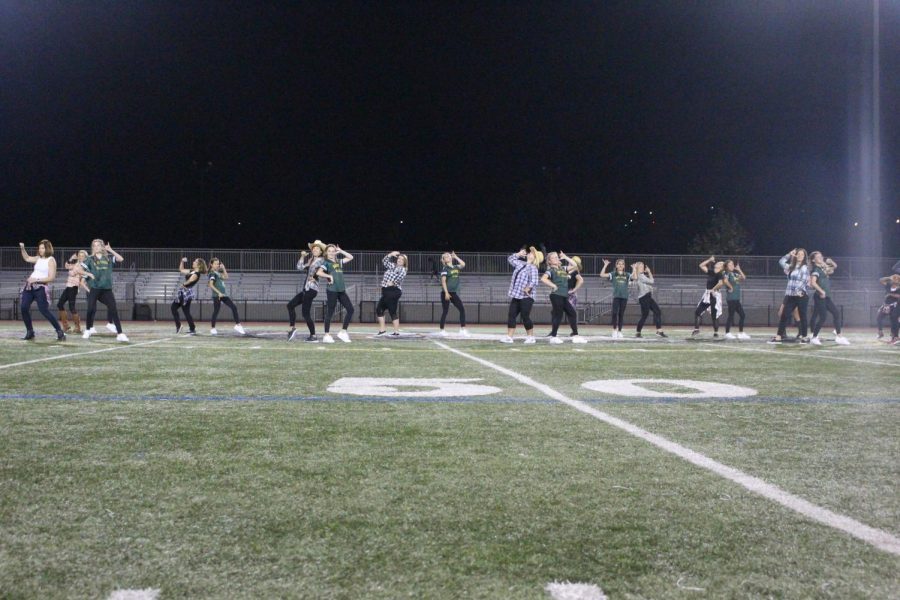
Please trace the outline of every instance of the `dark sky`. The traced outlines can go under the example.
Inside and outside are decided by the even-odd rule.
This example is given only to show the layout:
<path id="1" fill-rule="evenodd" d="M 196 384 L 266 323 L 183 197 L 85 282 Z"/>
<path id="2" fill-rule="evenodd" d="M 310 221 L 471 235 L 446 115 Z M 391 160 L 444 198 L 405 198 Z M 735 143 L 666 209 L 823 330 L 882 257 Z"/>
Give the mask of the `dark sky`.
<path id="1" fill-rule="evenodd" d="M 775 254 L 800 244 L 836 255 L 857 253 L 871 226 L 851 204 L 860 199 L 860 133 L 871 75 L 872 2 L 851 0 L 671 2 L 189 2 L 60 2 L 0 0 L 0 140 L 2 147 L 0 246 L 47 237 L 57 244 L 83 244 L 100 235 L 121 246 L 295 247 L 316 237 L 351 248 L 502 250 L 540 241 L 581 252 L 682 252 L 716 209 L 734 212 L 752 235 L 757 253 Z M 900 253 L 900 160 L 900 3 L 881 1 L 882 227 L 886 255 Z"/>

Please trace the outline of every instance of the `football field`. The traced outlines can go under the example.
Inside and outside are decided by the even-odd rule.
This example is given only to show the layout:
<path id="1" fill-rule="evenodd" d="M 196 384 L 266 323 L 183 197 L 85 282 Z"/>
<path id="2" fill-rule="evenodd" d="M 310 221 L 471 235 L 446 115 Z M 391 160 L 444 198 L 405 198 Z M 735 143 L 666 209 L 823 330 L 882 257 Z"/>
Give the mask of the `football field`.
<path id="1" fill-rule="evenodd" d="M 900 349 L 875 341 L 872 330 L 849 331 L 850 346 L 766 345 L 772 331 L 752 331 L 752 341 L 714 341 L 708 328 L 693 341 L 687 329 L 667 330 L 671 338 L 610 340 L 608 328 L 584 328 L 589 344 L 499 344 L 500 327 L 473 328 L 470 339 L 436 337 L 433 328 L 406 327 L 401 339 L 374 338 L 374 328 L 352 325 L 352 344 L 289 342 L 278 324 L 245 324 L 250 336 L 222 335 L 175 336 L 171 326 L 126 322 L 127 345 L 108 333 L 58 344 L 40 321 L 36 342 L 22 342 L 20 323 L 0 324 L 0 598 L 110 598 L 128 589 L 145 598 L 630 598 L 900 598 Z"/>

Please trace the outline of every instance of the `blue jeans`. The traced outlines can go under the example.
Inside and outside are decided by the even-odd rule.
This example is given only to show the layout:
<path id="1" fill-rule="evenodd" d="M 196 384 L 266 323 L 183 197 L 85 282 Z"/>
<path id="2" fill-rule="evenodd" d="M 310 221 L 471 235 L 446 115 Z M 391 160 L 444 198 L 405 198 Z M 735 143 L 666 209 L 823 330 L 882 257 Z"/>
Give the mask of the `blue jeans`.
<path id="1" fill-rule="evenodd" d="M 37 301 L 39 312 L 47 319 L 57 332 L 61 331 L 59 323 L 55 316 L 51 312 L 49 306 L 49 289 L 43 286 L 37 286 L 22 290 L 20 307 L 22 315 L 22 319 L 28 332 L 33 331 L 32 319 L 30 309 L 32 302 Z"/>

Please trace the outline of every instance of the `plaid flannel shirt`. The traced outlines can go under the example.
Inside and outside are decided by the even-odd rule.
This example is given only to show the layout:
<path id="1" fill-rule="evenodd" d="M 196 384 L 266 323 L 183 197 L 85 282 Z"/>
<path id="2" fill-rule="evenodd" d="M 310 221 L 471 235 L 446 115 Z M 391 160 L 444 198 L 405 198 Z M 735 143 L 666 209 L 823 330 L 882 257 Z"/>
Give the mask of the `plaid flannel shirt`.
<path id="1" fill-rule="evenodd" d="M 788 296 L 803 296 L 808 294 L 809 276 L 809 270 L 808 266 L 804 264 L 790 272 L 790 254 L 780 258 L 779 263 L 788 277 L 788 284 L 785 293 Z"/>
<path id="2" fill-rule="evenodd" d="M 518 255 L 514 254 L 508 257 L 509 264 L 513 266 L 514 270 L 508 293 L 509 297 L 515 299 L 522 299 L 528 297 L 534 300 L 538 279 L 538 271 L 537 267 L 520 258 Z M 530 288 L 530 291 L 526 293 L 526 288 Z"/>
<path id="3" fill-rule="evenodd" d="M 393 286 L 399 289 L 402 289 L 401 284 L 407 273 L 407 269 L 404 267 L 398 266 L 396 262 L 390 259 L 394 258 L 390 255 L 386 255 L 383 259 L 382 263 L 385 269 L 381 285 L 381 287 L 388 287 Z"/>

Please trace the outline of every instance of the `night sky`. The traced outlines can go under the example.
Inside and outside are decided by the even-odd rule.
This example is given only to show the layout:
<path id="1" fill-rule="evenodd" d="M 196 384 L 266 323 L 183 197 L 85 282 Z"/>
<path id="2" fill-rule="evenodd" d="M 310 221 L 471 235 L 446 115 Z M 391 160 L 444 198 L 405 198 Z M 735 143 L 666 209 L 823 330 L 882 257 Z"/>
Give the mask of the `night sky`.
<path id="1" fill-rule="evenodd" d="M 799 244 L 835 255 L 859 254 L 872 225 L 859 213 L 861 137 L 871 77 L 872 4 L 856 0 L 670 2 L 190 2 L 60 2 L 0 0 L 0 202 L 0 246 L 49 238 L 57 245 L 83 244 L 101 236 L 120 246 L 296 247 L 317 237 L 355 249 L 511 250 L 528 241 L 579 252 L 683 253 L 716 209 L 733 212 L 752 236 L 756 253 L 779 254 Z M 900 252 L 900 2 L 881 1 L 882 230 L 885 255 Z"/>

